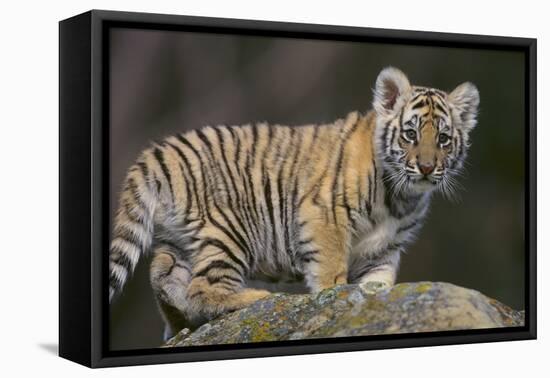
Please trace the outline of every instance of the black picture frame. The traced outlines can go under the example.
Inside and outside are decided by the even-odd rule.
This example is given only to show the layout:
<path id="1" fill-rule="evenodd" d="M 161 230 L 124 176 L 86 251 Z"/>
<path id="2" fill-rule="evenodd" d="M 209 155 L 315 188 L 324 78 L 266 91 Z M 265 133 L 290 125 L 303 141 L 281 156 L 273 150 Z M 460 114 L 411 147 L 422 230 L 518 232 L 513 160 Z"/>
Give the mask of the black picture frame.
<path id="1" fill-rule="evenodd" d="M 364 28 L 153 14 L 93 10 L 59 22 L 59 59 L 60 175 L 59 338 L 59 356 L 90 367 L 100 367 L 272 356 L 471 343 L 536 339 L 536 39 Z M 439 332 L 252 344 L 222 345 L 168 349 L 164 348 L 121 351 L 109 351 L 107 341 L 108 307 L 107 262 L 104 251 L 108 250 L 109 236 L 108 186 L 109 182 L 108 116 L 109 112 L 107 54 L 109 28 L 114 26 L 169 30 L 177 30 L 354 41 L 361 41 L 438 46 L 509 49 L 523 52 L 525 56 L 526 108 L 525 168 L 526 208 L 526 258 L 525 327 Z"/>

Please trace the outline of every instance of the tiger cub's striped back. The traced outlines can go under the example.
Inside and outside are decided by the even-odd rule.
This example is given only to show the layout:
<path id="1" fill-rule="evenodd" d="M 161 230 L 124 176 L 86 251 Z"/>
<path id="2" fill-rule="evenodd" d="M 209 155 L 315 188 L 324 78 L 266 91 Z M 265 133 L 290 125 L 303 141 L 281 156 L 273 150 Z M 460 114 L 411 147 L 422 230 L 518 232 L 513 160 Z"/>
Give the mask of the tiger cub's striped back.
<path id="1" fill-rule="evenodd" d="M 246 287 L 246 279 L 256 277 L 303 278 L 312 291 L 317 291 L 339 283 L 380 281 L 387 284 L 393 284 L 400 253 L 424 215 L 432 188 L 428 183 L 402 182 L 407 168 L 407 135 L 398 131 L 416 87 L 407 87 L 404 75 L 395 69 L 387 69 L 380 74 L 374 110 L 365 115 L 355 112 L 331 124 L 293 127 L 267 124 L 207 127 L 170 137 L 144 151 L 128 172 L 120 199 L 120 206 L 115 220 L 110 255 L 110 298 L 120 291 L 142 254 L 154 251 L 151 272 L 151 282 L 171 334 L 189 322 L 197 323 L 221 313 L 243 307 L 269 294 L 265 291 Z M 425 151 L 429 143 L 421 138 L 426 129 L 417 128 L 419 142 Z M 436 111 L 423 115 L 431 125 L 435 124 Z M 448 150 L 435 164 L 451 166 L 443 160 L 452 154 Z M 452 104 L 444 105 L 450 118 L 453 111 Z M 425 100 L 425 106 L 435 109 L 434 101 Z M 402 136 L 394 147 L 396 131 Z"/>

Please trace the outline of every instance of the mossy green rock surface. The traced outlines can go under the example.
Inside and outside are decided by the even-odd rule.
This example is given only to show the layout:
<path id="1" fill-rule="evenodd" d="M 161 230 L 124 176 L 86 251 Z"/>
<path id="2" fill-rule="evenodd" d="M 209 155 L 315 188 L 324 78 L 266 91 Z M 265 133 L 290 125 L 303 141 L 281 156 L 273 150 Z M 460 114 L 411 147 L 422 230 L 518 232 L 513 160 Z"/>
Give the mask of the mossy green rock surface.
<path id="1" fill-rule="evenodd" d="M 453 330 L 524 326 L 524 315 L 522 311 L 516 311 L 503 304 L 476 291 L 441 282 L 419 282 L 417 283 L 401 283 L 391 288 L 374 293 L 368 293 L 356 285 L 344 285 L 325 290 L 316 295 L 304 294 L 274 294 L 243 309 L 223 316 L 203 325 L 193 332 L 185 329 L 166 343 L 165 347 L 260 342 L 299 339 L 423 332 Z"/>

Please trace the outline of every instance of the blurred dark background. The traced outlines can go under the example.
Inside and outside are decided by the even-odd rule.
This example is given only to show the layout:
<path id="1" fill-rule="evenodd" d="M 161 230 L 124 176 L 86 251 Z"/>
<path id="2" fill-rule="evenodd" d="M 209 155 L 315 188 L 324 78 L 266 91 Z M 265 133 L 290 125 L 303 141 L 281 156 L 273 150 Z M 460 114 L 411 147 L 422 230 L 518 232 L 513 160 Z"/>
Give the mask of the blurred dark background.
<path id="1" fill-rule="evenodd" d="M 380 70 L 390 64 L 402 69 L 413 84 L 429 86 L 449 91 L 464 81 L 474 82 L 480 92 L 481 102 L 478 126 L 471 135 L 472 143 L 460 203 L 453 203 L 436 196 L 426 223 L 418 240 L 403 258 L 398 281 L 445 281 L 478 290 L 517 309 L 524 309 L 524 273 L 526 253 L 524 246 L 524 113 L 525 109 L 524 54 L 510 51 L 312 40 L 113 28 L 110 43 L 111 215 L 116 210 L 118 193 L 126 170 L 149 141 L 204 125 L 241 124 L 258 121 L 296 125 L 332 121 L 354 110 L 367 111 L 371 106 L 373 85 Z M 120 299 L 111 307 L 110 344 L 112 350 L 157 347 L 162 341 L 163 325 L 150 288 L 148 272 L 149 259 L 143 258 Z"/>

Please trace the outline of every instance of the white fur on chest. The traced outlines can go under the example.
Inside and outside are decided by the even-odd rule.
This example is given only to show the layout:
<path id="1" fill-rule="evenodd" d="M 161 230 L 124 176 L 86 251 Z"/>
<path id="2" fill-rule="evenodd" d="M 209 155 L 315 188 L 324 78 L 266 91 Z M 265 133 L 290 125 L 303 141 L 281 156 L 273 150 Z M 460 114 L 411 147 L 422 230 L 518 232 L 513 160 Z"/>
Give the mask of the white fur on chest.
<path id="1" fill-rule="evenodd" d="M 371 256 L 377 255 L 387 249 L 389 245 L 395 242 L 397 232 L 402 222 L 390 216 L 388 216 L 374 226 L 372 225 L 362 228 L 358 234 L 353 238 L 351 251 L 352 255 L 358 254 L 364 256 L 372 255 Z"/>
<path id="2" fill-rule="evenodd" d="M 414 212 L 405 217 L 398 219 L 390 215 L 386 209 L 382 209 L 376 214 L 375 223 L 367 221 L 358 227 L 358 231 L 352 239 L 351 252 L 351 256 L 375 257 L 388 250 L 393 248 L 397 245 L 402 245 L 412 239 L 414 235 L 412 231 L 398 231 L 405 226 L 420 219 L 424 215 L 425 209 Z"/>

